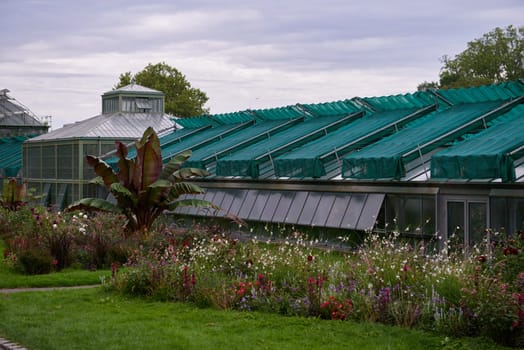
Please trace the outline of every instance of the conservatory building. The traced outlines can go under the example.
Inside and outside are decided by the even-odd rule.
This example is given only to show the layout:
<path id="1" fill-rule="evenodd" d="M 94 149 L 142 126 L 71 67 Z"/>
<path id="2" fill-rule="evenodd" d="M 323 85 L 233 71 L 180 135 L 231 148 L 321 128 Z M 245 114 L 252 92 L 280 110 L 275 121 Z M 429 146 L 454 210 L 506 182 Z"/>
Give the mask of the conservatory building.
<path id="1" fill-rule="evenodd" d="M 130 84 L 121 88 L 107 92 L 102 95 L 102 114 L 74 123 L 40 136 L 27 140 L 23 145 L 23 176 L 29 187 L 35 189 L 37 194 L 42 194 L 42 204 L 52 206 L 60 209 L 80 198 L 106 195 L 104 191 L 89 182 L 95 177 L 93 169 L 88 165 L 85 159 L 86 155 L 98 156 L 115 149 L 115 141 L 131 143 L 141 136 L 144 130 L 151 126 L 160 134 L 171 131 L 176 125 L 171 116 L 164 113 L 164 96 L 162 92 L 134 84 Z"/>

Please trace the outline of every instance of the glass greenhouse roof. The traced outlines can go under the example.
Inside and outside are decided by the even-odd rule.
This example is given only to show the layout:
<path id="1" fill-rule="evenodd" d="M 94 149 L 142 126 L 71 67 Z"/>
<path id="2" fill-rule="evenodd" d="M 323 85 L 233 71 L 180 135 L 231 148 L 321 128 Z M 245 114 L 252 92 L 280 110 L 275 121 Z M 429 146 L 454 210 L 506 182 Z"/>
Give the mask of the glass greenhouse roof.
<path id="1" fill-rule="evenodd" d="M 274 159 L 275 175 L 281 177 L 313 177 L 317 178 L 326 175 L 325 163 L 334 160 L 338 160 L 349 152 L 367 145 L 393 132 L 415 118 L 420 117 L 432 109 L 424 109 L 417 113 L 415 109 L 402 109 L 400 110 L 391 110 L 370 114 L 349 124 L 345 125 L 322 137 L 306 144 Z"/>
<path id="2" fill-rule="evenodd" d="M 504 115 L 492 121 L 492 126 L 468 139 L 434 155 L 431 160 L 431 178 L 481 179 L 501 178 L 503 182 L 516 180 L 515 161 L 524 156 L 524 105 L 519 105 Z"/>
<path id="3" fill-rule="evenodd" d="M 80 138 L 92 138 L 96 137 L 116 139 L 135 139 L 140 138 L 147 127 L 151 126 L 158 132 L 175 127 L 174 123 L 169 115 L 155 113 L 151 114 L 147 113 L 135 113 L 131 114 L 125 113 L 115 113 L 113 114 L 106 114 L 100 115 L 72 124 L 66 125 L 61 128 L 39 136 L 32 139 L 28 142 L 34 142 L 61 139 Z"/>
<path id="4" fill-rule="evenodd" d="M 260 173 L 259 165 L 264 161 L 270 160 L 280 154 L 284 153 L 294 147 L 298 147 L 331 131 L 362 116 L 364 112 L 358 112 L 342 118 L 338 117 L 322 117 L 312 118 L 305 121 L 261 141 L 237 151 L 236 152 L 217 161 L 216 172 L 217 176 L 249 176 L 255 178 L 259 177 Z"/>

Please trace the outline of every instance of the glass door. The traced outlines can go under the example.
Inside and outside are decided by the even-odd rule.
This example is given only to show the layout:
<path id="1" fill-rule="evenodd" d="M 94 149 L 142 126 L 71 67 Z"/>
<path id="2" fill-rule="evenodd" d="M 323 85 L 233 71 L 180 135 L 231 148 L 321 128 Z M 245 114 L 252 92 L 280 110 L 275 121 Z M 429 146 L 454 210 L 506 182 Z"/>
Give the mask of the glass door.
<path id="1" fill-rule="evenodd" d="M 464 199 L 451 199 L 446 201 L 447 219 L 447 235 L 448 239 L 454 235 L 456 243 L 467 246 L 482 242 L 487 228 L 488 228 L 488 210 L 487 201 L 479 201 Z"/>

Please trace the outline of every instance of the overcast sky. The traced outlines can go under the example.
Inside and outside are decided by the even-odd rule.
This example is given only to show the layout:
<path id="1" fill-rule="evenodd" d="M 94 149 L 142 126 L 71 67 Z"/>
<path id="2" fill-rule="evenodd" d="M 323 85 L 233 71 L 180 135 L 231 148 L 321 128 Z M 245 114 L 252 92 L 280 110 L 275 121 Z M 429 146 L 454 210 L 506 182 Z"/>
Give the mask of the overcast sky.
<path id="1" fill-rule="evenodd" d="M 128 71 L 136 73 L 150 63 L 164 62 L 180 70 L 193 86 L 205 91 L 209 98 L 207 105 L 213 113 L 233 112 L 250 108 L 267 108 L 300 103 L 328 102 L 347 98 L 395 94 L 413 92 L 420 82 L 438 80 L 441 57 L 446 54 L 452 57 L 465 49 L 467 43 L 498 27 L 524 24 L 524 0 L 471 0 L 409 1 L 373 0 L 346 1 L 268 0 L 263 1 L 233 0 L 220 1 L 162 0 L 95 0 L 83 1 L 61 0 L 0 0 L 0 89 L 7 88 L 12 96 L 29 107 L 38 116 L 51 115 L 53 129 L 97 115 L 101 110 L 101 94 L 112 89 L 121 73 Z"/>

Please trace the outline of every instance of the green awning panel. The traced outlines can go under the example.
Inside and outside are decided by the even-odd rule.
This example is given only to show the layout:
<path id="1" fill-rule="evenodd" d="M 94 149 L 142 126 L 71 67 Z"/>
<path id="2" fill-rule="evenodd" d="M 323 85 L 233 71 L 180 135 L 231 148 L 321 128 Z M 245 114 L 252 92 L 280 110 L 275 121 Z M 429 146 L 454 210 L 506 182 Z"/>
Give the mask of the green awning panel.
<path id="1" fill-rule="evenodd" d="M 313 116 L 345 116 L 356 112 L 361 109 L 352 102 L 353 101 L 347 100 L 342 101 L 338 101 L 325 103 L 311 104 L 301 104 L 300 106 Z"/>
<path id="2" fill-rule="evenodd" d="M 476 130 L 493 119 L 508 110 L 497 108 L 504 104 L 500 101 L 479 103 L 455 105 L 445 110 L 432 113 L 409 124 L 403 129 L 357 152 L 351 154 L 343 159 L 342 171 L 345 178 L 375 179 L 387 178 L 392 179 L 400 179 L 405 173 L 405 163 L 453 140 L 462 135 Z M 511 102 L 504 105 L 508 108 L 514 107 Z"/>
<path id="3" fill-rule="evenodd" d="M 247 122 L 252 120 L 255 118 L 253 114 L 248 112 L 249 111 L 242 111 L 238 112 L 217 114 L 212 115 L 211 118 L 221 124 L 231 124 Z"/>
<path id="4" fill-rule="evenodd" d="M 267 109 L 253 110 L 250 111 L 257 119 L 262 120 L 275 120 L 292 119 L 304 116 L 305 113 L 296 106 L 288 106 L 284 107 L 280 107 Z"/>
<path id="5" fill-rule="evenodd" d="M 242 130 L 252 125 L 252 121 L 240 124 L 227 124 L 215 127 L 209 128 L 183 139 L 181 142 L 168 144 L 166 147 L 162 146 L 162 157 L 165 162 L 175 155 L 183 151 L 188 150 L 194 151 L 201 147 L 218 140 L 228 135 Z"/>
<path id="6" fill-rule="evenodd" d="M 326 175 L 326 171 L 325 166 L 326 162 L 341 158 L 349 152 L 358 148 L 363 147 L 395 131 L 414 119 L 422 116 L 430 112 L 433 108 L 426 108 L 421 110 L 415 109 L 405 109 L 380 112 L 366 116 L 342 127 L 324 136 L 290 152 L 274 159 L 275 175 L 282 177 L 320 177 Z"/>
<path id="7" fill-rule="evenodd" d="M 260 141 L 271 137 L 275 134 L 295 125 L 303 120 L 302 118 L 288 120 L 281 120 L 265 121 L 259 122 L 248 128 L 243 129 L 242 132 L 232 134 L 220 139 L 215 142 L 194 150 L 191 157 L 184 164 L 185 167 L 191 167 L 205 169 L 207 165 L 233 153 L 238 150 L 249 146 Z"/>
<path id="8" fill-rule="evenodd" d="M 160 137 L 160 143 L 163 147 L 171 143 L 175 142 L 179 142 L 183 140 L 185 138 L 191 135 L 211 127 L 211 124 L 196 128 L 187 128 L 177 129 L 170 133 L 164 136 Z"/>
<path id="9" fill-rule="evenodd" d="M 216 126 L 220 124 L 209 117 L 211 116 L 205 115 L 203 116 L 194 117 L 186 118 L 182 118 L 174 119 L 176 123 L 183 126 L 185 128 L 199 128 L 203 126 L 210 125 Z"/>
<path id="10" fill-rule="evenodd" d="M 255 178 L 259 177 L 260 173 L 259 165 L 263 162 L 271 159 L 290 150 L 322 136 L 331 131 L 362 116 L 364 112 L 359 112 L 343 118 L 337 117 L 321 117 L 309 119 L 295 126 L 264 140 L 238 151 L 231 155 L 218 160 L 216 170 L 216 175 L 221 176 L 249 176 Z"/>
<path id="11" fill-rule="evenodd" d="M 411 94 L 403 94 L 387 96 L 375 97 L 370 97 L 362 98 L 361 100 L 372 106 L 374 108 L 379 111 L 383 111 L 403 109 L 416 108 L 422 108 L 431 105 L 435 103 L 435 97 L 427 92 L 418 92 Z"/>
<path id="12" fill-rule="evenodd" d="M 474 103 L 492 101 L 513 99 L 524 95 L 524 84 L 518 81 L 509 82 L 493 85 L 489 85 L 470 88 L 465 88 L 442 90 L 437 90 L 437 94 L 454 104 L 467 103 Z"/>
<path id="13" fill-rule="evenodd" d="M 18 136 L 16 137 L 10 137 L 0 138 L 0 175 L 4 177 L 16 177 L 18 174 L 22 166 L 22 143 L 30 137 Z"/>
<path id="14" fill-rule="evenodd" d="M 462 142 L 434 155 L 431 161 L 431 178 L 472 179 L 501 178 L 503 182 L 515 181 L 515 175 L 514 160 L 523 155 L 515 151 L 524 146 L 524 105 L 519 105 L 504 115 L 494 120 L 489 128 Z"/>

